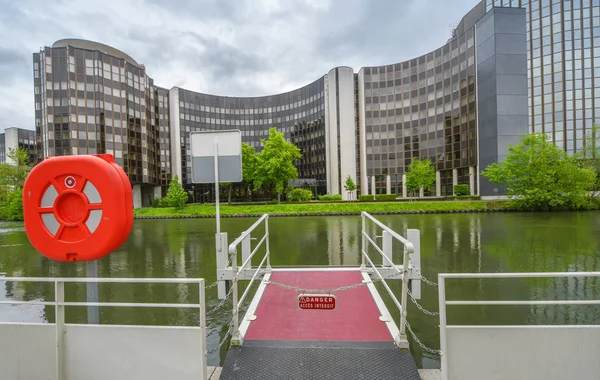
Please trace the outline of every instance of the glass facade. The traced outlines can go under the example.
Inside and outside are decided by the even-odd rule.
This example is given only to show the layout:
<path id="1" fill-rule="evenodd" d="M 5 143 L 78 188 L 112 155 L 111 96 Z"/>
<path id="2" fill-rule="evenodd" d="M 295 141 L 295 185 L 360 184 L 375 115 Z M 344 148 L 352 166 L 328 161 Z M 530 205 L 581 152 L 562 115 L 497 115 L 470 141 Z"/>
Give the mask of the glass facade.
<path id="1" fill-rule="evenodd" d="M 477 166 L 477 116 L 476 93 L 475 39 L 474 25 L 469 25 L 463 33 L 457 35 L 441 48 L 420 57 L 400 63 L 385 66 L 364 68 L 364 102 L 366 151 L 361 153 L 366 156 L 366 174 L 370 180 L 375 176 L 375 194 L 386 194 L 387 175 L 391 177 L 392 193 L 402 194 L 402 177 L 413 158 L 430 158 L 440 173 L 441 195 L 453 195 L 453 169 L 457 169 L 457 183 L 469 184 L 469 167 Z M 435 187 L 425 189 L 425 194 L 435 194 Z"/>
<path id="2" fill-rule="evenodd" d="M 262 148 L 261 139 L 268 139 L 269 128 L 274 127 L 285 135 L 286 140 L 291 141 L 301 149 L 302 157 L 297 164 L 300 182 L 303 178 L 315 184 L 322 194 L 325 190 L 325 139 L 324 124 L 325 120 L 324 93 L 324 78 L 320 79 L 302 88 L 289 92 L 271 96 L 248 98 L 217 96 L 176 88 L 179 100 L 177 104 L 171 104 L 171 118 L 179 118 L 179 134 L 181 154 L 181 180 L 188 190 L 200 192 L 202 187 L 191 183 L 191 161 L 190 132 L 198 131 L 238 129 L 242 132 L 242 141 L 256 148 L 258 153 Z M 177 134 L 172 129 L 172 138 Z"/>
<path id="3" fill-rule="evenodd" d="M 455 184 L 468 184 L 473 195 L 483 188 L 478 174 L 488 164 L 502 159 L 522 134 L 546 131 L 558 146 L 571 153 L 583 148 L 585 135 L 600 112 L 600 0 L 481 0 L 459 23 L 450 39 L 440 48 L 414 59 L 382 66 L 361 68 L 357 74 L 351 67 L 338 67 L 304 87 L 278 95 L 255 97 L 231 97 L 206 94 L 175 87 L 168 89 L 156 86 L 143 66 L 124 53 L 105 45 L 83 40 L 63 40 L 34 54 L 35 121 L 39 156 L 111 152 L 124 168 L 133 184 L 161 186 L 163 195 L 172 176 L 177 175 L 195 200 L 212 198 L 212 187 L 191 184 L 190 133 L 196 131 L 239 129 L 245 142 L 260 150 L 270 128 L 275 127 L 302 150 L 302 159 L 297 163 L 299 178 L 295 185 L 307 184 L 319 194 L 332 193 L 344 194 L 343 185 L 347 176 L 352 176 L 361 194 L 404 194 L 403 176 L 414 158 L 428 158 L 436 168 L 436 183 L 424 193 L 430 195 L 452 195 Z"/>
<path id="4" fill-rule="evenodd" d="M 531 132 L 547 132 L 552 138 L 556 145 L 571 153 L 581 150 L 584 145 L 585 136 L 600 115 L 600 0 L 485 0 L 487 11 L 493 7 L 524 7 L 527 11 L 529 112 Z"/>
<path id="5" fill-rule="evenodd" d="M 5 133 L 0 133 L 0 163 L 2 163 L 6 162 L 6 148 L 5 137 Z"/>
<path id="6" fill-rule="evenodd" d="M 4 132 L 0 134 L 0 163 L 5 163 L 8 159 L 8 155 L 11 149 L 21 148 L 28 152 L 28 158 L 30 163 L 35 163 L 37 159 L 37 148 L 35 131 L 12 127 L 10 128 L 6 128 Z"/>
<path id="7" fill-rule="evenodd" d="M 162 167 L 159 154 L 161 150 L 160 127 L 169 123 L 164 98 L 167 91 L 156 88 L 144 67 L 125 54 L 107 46 L 87 41 L 75 40 L 63 40 L 34 54 L 34 79 L 37 143 L 41 157 L 61 155 L 108 153 L 113 155 L 118 164 L 122 166 L 133 184 L 160 185 L 163 178 L 167 179 L 168 167 Z"/>

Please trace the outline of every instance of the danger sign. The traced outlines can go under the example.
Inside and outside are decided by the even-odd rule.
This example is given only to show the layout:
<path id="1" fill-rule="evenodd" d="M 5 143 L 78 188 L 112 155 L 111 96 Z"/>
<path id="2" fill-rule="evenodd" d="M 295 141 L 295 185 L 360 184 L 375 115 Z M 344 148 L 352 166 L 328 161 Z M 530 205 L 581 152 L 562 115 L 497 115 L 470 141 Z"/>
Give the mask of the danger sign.
<path id="1" fill-rule="evenodd" d="M 334 310 L 336 306 L 336 298 L 334 295 L 324 294 L 302 294 L 298 296 L 298 307 L 302 310 Z"/>

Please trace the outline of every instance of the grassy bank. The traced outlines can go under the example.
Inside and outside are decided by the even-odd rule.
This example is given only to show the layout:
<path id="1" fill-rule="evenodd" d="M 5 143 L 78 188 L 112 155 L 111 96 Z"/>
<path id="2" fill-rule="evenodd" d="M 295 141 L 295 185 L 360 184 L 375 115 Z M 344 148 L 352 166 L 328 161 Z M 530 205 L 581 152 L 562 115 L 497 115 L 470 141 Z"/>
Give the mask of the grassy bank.
<path id="1" fill-rule="evenodd" d="M 399 213 L 422 212 L 450 212 L 467 211 L 471 212 L 502 209 L 504 205 L 500 202 L 476 201 L 451 201 L 443 202 L 438 201 L 434 202 L 363 202 L 290 204 L 289 203 L 261 205 L 221 205 L 221 216 L 236 216 L 265 214 L 294 215 L 330 214 L 347 213 L 359 213 L 363 211 L 374 213 Z M 215 217 L 215 205 L 189 205 L 180 210 L 172 208 L 144 208 L 135 210 L 135 217 L 175 217 L 184 216 Z"/>

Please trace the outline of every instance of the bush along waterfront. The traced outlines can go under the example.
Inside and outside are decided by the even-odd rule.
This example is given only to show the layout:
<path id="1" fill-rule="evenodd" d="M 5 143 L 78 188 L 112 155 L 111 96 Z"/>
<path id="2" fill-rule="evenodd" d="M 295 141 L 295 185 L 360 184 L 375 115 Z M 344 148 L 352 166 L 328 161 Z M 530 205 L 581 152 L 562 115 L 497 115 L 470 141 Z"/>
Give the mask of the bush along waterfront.
<path id="1" fill-rule="evenodd" d="M 26 178 L 31 169 L 31 165 L 29 162 L 29 155 L 27 151 L 20 147 L 16 149 L 10 148 L 7 157 L 10 164 L 7 162 L 0 164 L 0 220 L 6 220 L 23 221 L 23 212 L 22 191 L 24 184 Z"/>
<path id="2" fill-rule="evenodd" d="M 357 215 L 364 211 L 375 214 L 428 213 L 469 212 L 480 212 L 505 210 L 503 202 L 495 201 L 487 201 L 467 200 L 465 201 L 447 201 L 425 202 L 421 201 L 401 202 L 359 202 L 344 202 L 328 203 L 324 202 L 265 204 L 243 205 L 220 205 L 220 212 L 222 216 L 254 216 L 267 213 L 274 215 L 335 215 L 352 214 Z M 215 217 L 215 208 L 214 204 L 191 204 L 182 209 L 170 208 L 144 208 L 135 210 L 135 217 Z"/>
<path id="3" fill-rule="evenodd" d="M 587 160 L 575 155 L 569 155 L 551 142 L 546 134 L 533 134 L 522 137 L 520 144 L 509 147 L 509 154 L 503 162 L 496 164 L 489 165 L 482 173 L 490 182 L 505 187 L 506 193 L 511 199 L 506 203 L 508 207 L 519 210 L 534 211 L 549 211 L 598 209 L 598 201 L 593 197 L 598 181 L 598 175 L 594 165 L 594 160 Z"/>

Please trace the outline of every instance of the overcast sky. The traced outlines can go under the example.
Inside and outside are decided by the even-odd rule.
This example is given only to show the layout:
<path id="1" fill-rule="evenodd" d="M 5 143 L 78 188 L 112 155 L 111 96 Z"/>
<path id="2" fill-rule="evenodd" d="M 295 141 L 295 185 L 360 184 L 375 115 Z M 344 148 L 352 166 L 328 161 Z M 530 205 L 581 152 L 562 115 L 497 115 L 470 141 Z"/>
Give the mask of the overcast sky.
<path id="1" fill-rule="evenodd" d="M 452 28 L 479 0 L 106 0 L 102 1 L 50 0 L 0 0 L 0 131 L 7 127 L 34 128 L 32 53 L 62 38 L 80 38 L 98 41 L 124 51 L 146 67 L 148 75 L 154 78 L 155 84 L 168 88 L 176 86 L 199 92 L 233 96 L 257 96 L 278 93 L 300 87 L 317 79 L 334 67 L 344 65 L 355 68 L 395 63 L 429 52 L 445 44 Z"/>

